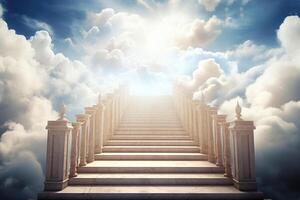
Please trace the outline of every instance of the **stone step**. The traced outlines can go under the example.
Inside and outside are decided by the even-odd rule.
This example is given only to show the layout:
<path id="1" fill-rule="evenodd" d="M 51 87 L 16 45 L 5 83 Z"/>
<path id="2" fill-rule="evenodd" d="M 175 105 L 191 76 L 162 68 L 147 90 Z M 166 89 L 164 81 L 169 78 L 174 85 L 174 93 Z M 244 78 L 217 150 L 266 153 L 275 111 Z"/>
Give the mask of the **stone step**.
<path id="1" fill-rule="evenodd" d="M 184 129 L 180 127 L 120 127 L 122 128 L 117 128 L 116 131 L 184 131 Z"/>
<path id="2" fill-rule="evenodd" d="M 54 190 L 53 192 L 49 191 L 40 193 L 39 192 L 38 199 L 43 200 L 67 200 L 65 199 L 80 200 L 84 199 L 105 200 L 109 199 L 112 200 L 126 200 L 130 199 L 149 200 L 165 200 L 169 199 L 176 200 L 191 200 L 195 199 L 200 200 L 264 200 L 262 192 L 244 192 L 238 190 L 232 186 L 163 186 L 149 186 L 131 185 L 129 186 L 67 186 L 64 190 L 56 192 Z"/>
<path id="3" fill-rule="evenodd" d="M 196 145 L 196 143 L 194 141 L 190 140 L 110 140 L 106 142 L 105 145 L 112 146 L 183 146 Z"/>
<path id="4" fill-rule="evenodd" d="M 141 124 L 135 123 L 130 124 L 128 123 L 122 123 L 117 127 L 120 128 L 138 128 L 142 127 L 143 128 L 170 128 L 168 127 L 175 128 L 181 128 L 183 127 L 179 124 L 159 124 L 143 123 L 144 124 L 140 123 Z"/>
<path id="5" fill-rule="evenodd" d="M 126 134 L 115 134 L 110 138 L 113 140 L 187 140 L 192 139 L 187 135 L 153 135 L 140 135 L 134 134 L 136 135 Z"/>
<path id="6" fill-rule="evenodd" d="M 207 155 L 199 153 L 157 153 L 153 152 L 149 153 L 145 152 L 143 153 L 135 152 L 137 153 L 127 152 L 109 152 L 111 153 L 106 153 L 96 154 L 95 157 L 96 160 L 200 160 L 207 160 Z"/>
<path id="7" fill-rule="evenodd" d="M 152 161 L 144 160 L 131 160 L 133 161 L 127 160 L 96 160 L 95 162 L 89 163 L 85 166 L 81 167 L 78 167 L 78 173 L 224 173 L 224 168 L 216 166 L 216 165 L 211 163 L 207 161 L 164 161 L 158 160 L 160 161 L 150 160 Z"/>
<path id="8" fill-rule="evenodd" d="M 220 185 L 232 185 L 232 181 L 228 178 L 227 178 L 222 174 L 184 173 L 185 174 L 160 173 L 161 174 L 141 173 L 137 174 L 133 173 L 84 173 L 82 174 L 78 174 L 78 176 L 73 178 L 69 180 L 69 185 L 215 185 L 213 186 Z"/>
<path id="9" fill-rule="evenodd" d="M 125 117 L 129 117 L 133 116 L 136 117 L 147 116 L 151 116 L 149 117 L 153 116 L 158 117 L 156 116 L 167 117 L 173 117 L 178 115 L 174 112 L 165 111 L 165 113 L 162 109 L 162 111 L 154 113 L 155 112 L 151 113 L 146 113 L 148 112 L 140 113 L 136 113 L 128 111 L 126 112 L 128 113 L 123 116 Z"/>
<path id="10" fill-rule="evenodd" d="M 153 115 L 151 116 L 147 115 L 143 115 L 137 116 L 139 115 L 133 116 L 134 115 L 130 116 L 126 115 L 128 116 L 123 116 L 123 119 L 132 119 L 147 120 L 151 119 L 164 120 L 168 120 L 172 121 L 172 120 L 174 121 L 179 119 L 175 116 L 170 116 L 156 115 L 158 116 Z"/>
<path id="11" fill-rule="evenodd" d="M 188 135 L 185 131 L 181 130 L 160 130 L 156 131 L 150 130 L 117 130 L 116 129 L 115 134 L 127 134 L 134 135 L 132 134 L 143 135 Z"/>
<path id="12" fill-rule="evenodd" d="M 200 151 L 199 146 L 104 146 L 103 151 L 104 152 L 160 152 L 165 153 L 169 152 L 184 153 L 199 153 Z"/>
<path id="13" fill-rule="evenodd" d="M 166 125 L 181 125 L 181 122 L 177 121 L 162 121 L 164 122 L 158 121 L 154 121 L 148 120 L 150 121 L 135 120 L 137 121 L 122 121 L 121 120 L 120 125 L 141 125 L 145 124 L 150 125 L 163 125 L 161 126 Z"/>

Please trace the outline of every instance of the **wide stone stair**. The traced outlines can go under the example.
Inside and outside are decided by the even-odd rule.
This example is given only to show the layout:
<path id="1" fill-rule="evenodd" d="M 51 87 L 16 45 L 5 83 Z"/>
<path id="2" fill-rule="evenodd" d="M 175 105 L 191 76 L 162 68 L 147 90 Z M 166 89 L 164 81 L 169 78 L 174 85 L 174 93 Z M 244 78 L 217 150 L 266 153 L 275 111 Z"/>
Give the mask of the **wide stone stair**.
<path id="1" fill-rule="evenodd" d="M 70 179 L 67 187 L 61 191 L 55 192 L 44 192 L 40 197 L 52 199 L 221 199 L 249 199 L 256 200 L 263 199 L 262 193 L 258 192 L 244 192 L 239 190 L 234 187 L 231 179 L 224 176 L 224 168 L 216 165 L 207 161 L 207 155 L 201 154 L 199 146 L 183 128 L 175 112 L 172 100 L 170 96 L 162 96 L 160 97 L 131 97 L 128 108 L 116 130 L 105 143 L 103 149 L 103 153 L 95 155 L 95 161 L 87 164 L 86 166 L 78 167 L 78 175 Z"/>

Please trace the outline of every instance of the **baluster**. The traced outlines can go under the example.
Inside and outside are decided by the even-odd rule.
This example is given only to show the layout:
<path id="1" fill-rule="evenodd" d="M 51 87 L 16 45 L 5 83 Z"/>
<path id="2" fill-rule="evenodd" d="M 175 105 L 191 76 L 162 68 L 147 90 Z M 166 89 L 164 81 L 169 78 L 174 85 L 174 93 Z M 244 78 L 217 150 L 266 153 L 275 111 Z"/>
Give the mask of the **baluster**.
<path id="1" fill-rule="evenodd" d="M 81 128 L 80 145 L 80 161 L 79 166 L 85 166 L 87 163 L 86 159 L 87 157 L 87 140 L 89 129 L 89 118 L 90 116 L 86 114 L 80 114 L 76 116 L 77 122 L 81 123 Z"/>
<path id="2" fill-rule="evenodd" d="M 225 172 L 224 176 L 228 177 L 232 177 L 231 172 L 231 167 L 230 162 L 231 158 L 230 153 L 230 146 L 229 129 L 229 124 L 228 122 L 225 122 L 221 123 L 221 129 L 223 141 L 224 146 L 223 147 L 224 156 L 223 154 L 224 161 L 223 159 L 223 164 L 225 168 Z"/>
<path id="3" fill-rule="evenodd" d="M 73 122 L 72 124 L 73 128 L 72 133 L 71 156 L 70 169 L 70 173 L 69 178 L 77 176 L 78 156 L 79 157 L 78 153 L 79 145 L 79 139 L 81 127 L 81 124 L 78 122 Z"/>
<path id="4" fill-rule="evenodd" d="M 213 122 L 213 115 L 217 114 L 217 109 L 214 107 L 207 106 L 207 122 L 208 140 L 208 161 L 214 163 L 215 163 L 215 158 L 214 143 L 214 139 Z"/>
<path id="5" fill-rule="evenodd" d="M 226 115 L 214 115 L 213 117 L 214 135 L 215 136 L 214 145 L 216 164 L 218 166 L 223 166 L 223 148 L 221 132 L 221 123 L 224 123 L 226 120 Z"/>
<path id="6" fill-rule="evenodd" d="M 95 117 L 96 111 L 94 107 L 86 107 L 85 110 L 86 114 L 90 115 L 89 122 L 89 131 L 88 135 L 89 135 L 87 142 L 88 147 L 87 150 L 87 162 L 89 163 L 94 161 L 95 151 Z"/>
<path id="7" fill-rule="evenodd" d="M 198 111 L 198 120 L 199 128 L 200 140 L 199 138 L 200 143 L 200 147 L 201 153 L 206 154 L 208 153 L 208 132 L 207 123 L 208 125 L 207 116 L 207 106 L 201 101 L 200 100 L 197 107 Z"/>
<path id="8" fill-rule="evenodd" d="M 192 115 L 193 123 L 192 121 L 193 127 L 194 139 L 197 144 L 199 144 L 199 130 L 198 125 L 199 127 L 198 111 L 197 106 L 198 108 L 199 102 L 198 100 L 192 100 Z"/>

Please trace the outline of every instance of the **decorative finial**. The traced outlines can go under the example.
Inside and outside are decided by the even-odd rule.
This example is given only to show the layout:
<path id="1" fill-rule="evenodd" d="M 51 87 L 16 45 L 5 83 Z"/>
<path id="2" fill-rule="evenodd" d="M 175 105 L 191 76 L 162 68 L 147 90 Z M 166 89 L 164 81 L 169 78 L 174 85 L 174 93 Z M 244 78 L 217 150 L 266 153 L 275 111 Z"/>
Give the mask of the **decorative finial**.
<path id="1" fill-rule="evenodd" d="M 241 116 L 242 108 L 240 106 L 238 101 L 237 100 L 236 109 L 235 107 L 236 116 L 237 120 L 242 120 Z"/>
<path id="2" fill-rule="evenodd" d="M 64 120 L 65 118 L 66 107 L 65 107 L 64 103 L 62 103 L 60 109 L 59 116 L 59 120 Z"/>

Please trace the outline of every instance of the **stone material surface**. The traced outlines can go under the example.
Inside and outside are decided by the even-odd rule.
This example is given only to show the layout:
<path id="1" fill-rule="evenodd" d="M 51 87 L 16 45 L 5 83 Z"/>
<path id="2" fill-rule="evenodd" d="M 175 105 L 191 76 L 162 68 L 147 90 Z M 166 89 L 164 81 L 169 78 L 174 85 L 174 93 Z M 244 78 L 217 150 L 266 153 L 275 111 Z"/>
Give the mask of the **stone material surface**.
<path id="1" fill-rule="evenodd" d="M 72 124 L 63 118 L 60 117 L 60 119 L 56 121 L 49 121 L 47 127 L 48 131 L 47 146 L 46 171 L 45 186 L 45 190 L 49 191 L 54 190 L 61 190 L 67 186 L 68 177 L 69 173 L 68 168 L 69 170 L 70 160 L 71 136 Z"/>
<path id="2" fill-rule="evenodd" d="M 87 145 L 88 139 L 89 125 L 89 121 L 90 115 L 84 114 L 80 114 L 76 116 L 77 122 L 81 123 L 81 127 L 80 144 L 80 153 L 79 158 L 80 156 L 80 161 L 79 165 L 81 166 L 85 166 L 87 164 L 86 160 L 87 156 Z"/>
<path id="3" fill-rule="evenodd" d="M 178 87 L 173 98 L 169 96 L 147 97 L 127 96 L 124 89 L 120 88 L 99 101 L 97 105 L 86 109 L 86 114 L 77 116 L 77 122 L 81 124 L 81 133 L 77 138 L 75 128 L 72 133 L 80 142 L 80 161 L 79 165 L 75 163 L 72 155 L 70 180 L 65 180 L 65 188 L 57 192 L 46 191 L 38 195 L 40 199 L 173 199 L 213 199 L 226 200 L 241 199 L 263 200 L 263 196 L 260 192 L 252 191 L 256 171 L 252 171 L 254 157 L 249 149 L 240 149 L 245 144 L 252 145 L 253 125 L 241 120 L 241 108 L 237 115 L 238 119 L 230 124 L 226 123 L 225 116 L 217 114 L 217 109 L 206 105 L 203 100 L 192 100 L 192 93 Z M 247 174 L 250 169 L 251 175 Z"/>
<path id="4" fill-rule="evenodd" d="M 254 144 L 254 140 L 253 131 L 255 128 L 252 121 L 247 121 L 237 120 L 232 122 L 231 121 L 229 128 L 230 132 L 231 160 L 232 178 L 236 187 L 241 190 L 256 190 L 256 182 L 255 165 Z"/>

